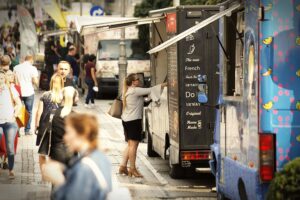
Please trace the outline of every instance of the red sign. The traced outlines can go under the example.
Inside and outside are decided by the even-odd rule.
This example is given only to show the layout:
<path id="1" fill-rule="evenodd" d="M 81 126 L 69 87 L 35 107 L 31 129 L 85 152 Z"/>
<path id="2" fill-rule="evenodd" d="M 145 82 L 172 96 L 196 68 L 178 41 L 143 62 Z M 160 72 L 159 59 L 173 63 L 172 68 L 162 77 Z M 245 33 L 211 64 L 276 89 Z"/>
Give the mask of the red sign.
<path id="1" fill-rule="evenodd" d="M 166 25 L 167 33 L 176 33 L 177 28 L 176 27 L 176 13 L 168 13 L 166 17 Z"/>

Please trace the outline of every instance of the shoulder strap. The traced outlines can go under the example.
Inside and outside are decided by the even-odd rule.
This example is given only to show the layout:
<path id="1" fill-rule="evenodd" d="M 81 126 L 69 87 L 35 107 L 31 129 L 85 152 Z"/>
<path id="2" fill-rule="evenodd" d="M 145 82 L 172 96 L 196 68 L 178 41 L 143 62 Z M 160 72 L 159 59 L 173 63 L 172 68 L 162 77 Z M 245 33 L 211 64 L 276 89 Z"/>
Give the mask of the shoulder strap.
<path id="1" fill-rule="evenodd" d="M 88 157 L 84 157 L 82 160 L 83 163 L 90 167 L 96 177 L 99 184 L 101 188 L 107 190 L 108 188 L 107 182 L 106 181 L 103 175 L 103 174 L 99 168 L 96 164 L 92 159 Z"/>
<path id="2" fill-rule="evenodd" d="M 10 85 L 7 85 L 7 86 L 9 90 L 10 95 L 13 107 L 14 107 L 16 103 L 15 103 L 11 89 Z"/>

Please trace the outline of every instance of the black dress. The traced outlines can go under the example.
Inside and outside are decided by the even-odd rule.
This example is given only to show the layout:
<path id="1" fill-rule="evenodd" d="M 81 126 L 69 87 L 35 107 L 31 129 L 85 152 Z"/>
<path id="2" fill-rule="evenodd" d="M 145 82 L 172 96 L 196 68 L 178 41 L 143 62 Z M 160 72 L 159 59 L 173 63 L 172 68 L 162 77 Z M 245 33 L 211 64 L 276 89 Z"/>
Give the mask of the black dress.
<path id="1" fill-rule="evenodd" d="M 59 105 L 58 104 L 51 101 L 51 98 L 52 96 L 50 91 L 43 93 L 42 97 L 40 99 L 43 103 L 43 111 L 40 119 L 38 128 L 37 133 L 36 145 L 39 146 L 40 144 L 40 142 L 46 128 L 47 128 L 51 112 L 52 112 L 57 109 Z"/>

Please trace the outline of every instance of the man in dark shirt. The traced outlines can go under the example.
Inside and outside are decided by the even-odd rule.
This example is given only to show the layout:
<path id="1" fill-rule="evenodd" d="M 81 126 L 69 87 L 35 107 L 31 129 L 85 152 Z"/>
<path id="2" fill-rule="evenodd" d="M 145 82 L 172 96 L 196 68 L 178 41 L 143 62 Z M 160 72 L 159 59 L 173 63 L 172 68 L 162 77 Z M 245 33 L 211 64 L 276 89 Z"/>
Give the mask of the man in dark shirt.
<path id="1" fill-rule="evenodd" d="M 76 60 L 74 56 L 75 56 L 76 52 L 76 47 L 72 46 L 70 46 L 68 50 L 68 54 L 65 59 L 71 66 L 73 75 L 73 82 L 75 87 L 79 86 L 78 85 L 78 80 L 80 72 L 80 68 L 79 65 Z"/>
<path id="2" fill-rule="evenodd" d="M 74 85 L 71 76 L 70 78 L 70 73 L 71 69 L 70 64 L 66 61 L 60 61 L 58 65 L 58 69 L 57 73 L 59 74 L 63 77 L 64 83 L 64 87 L 68 87 L 69 86 L 74 87 Z M 75 106 L 78 101 L 79 99 L 79 94 L 77 90 L 75 90 L 75 97 L 74 104 Z"/>

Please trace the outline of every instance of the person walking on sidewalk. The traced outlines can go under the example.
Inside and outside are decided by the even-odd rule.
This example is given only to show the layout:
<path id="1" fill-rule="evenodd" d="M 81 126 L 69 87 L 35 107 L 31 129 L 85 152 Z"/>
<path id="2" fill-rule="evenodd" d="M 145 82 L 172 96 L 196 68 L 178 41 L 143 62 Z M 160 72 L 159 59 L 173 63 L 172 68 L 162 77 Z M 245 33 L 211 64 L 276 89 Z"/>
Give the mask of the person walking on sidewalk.
<path id="1" fill-rule="evenodd" d="M 69 114 L 73 112 L 72 110 L 76 91 L 73 87 L 68 86 L 63 89 L 63 95 L 62 106 L 59 107 L 55 112 L 52 122 L 51 144 L 50 151 L 50 155 L 49 155 L 51 159 L 58 161 L 62 163 L 67 164 L 73 155 L 68 150 L 63 140 L 63 139 L 65 132 L 65 119 Z"/>
<path id="2" fill-rule="evenodd" d="M 142 117 L 144 102 L 144 96 L 149 94 L 158 88 L 160 91 L 167 85 L 166 83 L 150 88 L 141 88 L 140 85 L 139 78 L 137 74 L 130 74 L 124 81 L 122 98 L 123 102 L 123 109 L 121 118 L 122 120 L 122 124 L 124 129 L 125 139 L 128 143 L 128 145 L 125 149 L 123 153 L 123 160 L 119 169 L 119 174 L 125 174 L 130 176 L 139 177 L 144 177 L 140 173 L 136 168 L 136 157 L 138 145 L 142 138 Z M 129 159 L 130 165 L 130 171 L 127 170 L 127 163 Z"/>
<path id="3" fill-rule="evenodd" d="M 98 134 L 99 130 L 97 118 L 94 115 L 73 113 L 66 117 L 66 132 L 64 136 L 64 140 L 70 151 L 74 153 L 76 152 L 80 152 L 80 156 L 73 159 L 67 169 L 58 162 L 52 161 L 47 162 L 43 170 L 45 178 L 57 186 L 53 194 L 53 199 L 60 200 L 75 200 L 79 199 L 90 200 L 104 200 L 112 188 L 111 171 L 111 164 L 107 157 L 99 150 L 98 143 L 99 139 Z M 98 177 L 101 181 L 99 182 Z"/>
<path id="4" fill-rule="evenodd" d="M 95 106 L 94 101 L 94 86 L 98 87 L 98 86 L 96 78 L 96 68 L 95 64 L 96 60 L 96 56 L 93 54 L 92 53 L 89 57 L 87 64 L 85 66 L 86 73 L 85 82 L 86 83 L 88 87 L 88 91 L 85 102 L 85 107 L 89 108 Z M 89 104 L 90 100 L 91 102 L 91 107 Z"/>
<path id="5" fill-rule="evenodd" d="M 60 104 L 62 100 L 62 90 L 64 87 L 63 77 L 58 74 L 54 74 L 51 79 L 50 84 L 50 90 L 43 93 L 41 97 L 39 102 L 38 107 L 36 114 L 35 123 L 37 134 L 36 145 L 39 146 L 43 135 L 48 125 L 50 118 L 51 112 L 53 112 L 57 109 L 58 109 Z M 43 152 L 44 151 L 39 149 L 39 161 L 40 167 L 42 170 L 42 165 L 45 164 L 47 154 L 46 156 Z"/>
<path id="6" fill-rule="evenodd" d="M 15 88 L 7 84 L 7 81 L 6 76 L 4 71 L 0 71 L 0 111 L 1 109 L 0 116 L 0 141 L 1 139 L 3 134 L 5 135 L 5 139 L 7 155 L 8 159 L 9 177 L 10 178 L 14 178 L 14 174 L 13 170 L 14 166 L 14 143 L 17 132 L 17 125 L 15 119 L 15 115 L 16 117 L 19 113 L 21 108 L 21 102 L 19 98 L 18 93 L 15 89 Z"/>
<path id="7" fill-rule="evenodd" d="M 24 102 L 27 112 L 28 110 L 29 115 L 29 119 L 27 124 L 25 128 L 25 135 L 30 135 L 32 134 L 31 130 L 32 112 L 33 107 L 34 103 L 34 93 L 35 95 L 34 89 L 34 85 L 38 86 L 38 73 L 37 68 L 32 65 L 34 61 L 33 55 L 29 55 L 25 57 L 25 61 L 21 64 L 15 66 L 14 71 L 16 78 L 17 84 L 21 86 L 22 101 Z"/>

